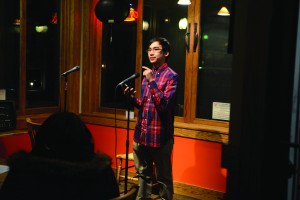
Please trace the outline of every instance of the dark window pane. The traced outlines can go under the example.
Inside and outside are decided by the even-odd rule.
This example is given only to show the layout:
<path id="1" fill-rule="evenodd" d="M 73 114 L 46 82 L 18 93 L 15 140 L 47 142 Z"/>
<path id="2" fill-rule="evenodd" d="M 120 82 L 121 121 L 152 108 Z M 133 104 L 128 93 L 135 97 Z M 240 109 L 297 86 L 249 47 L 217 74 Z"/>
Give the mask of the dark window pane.
<path id="1" fill-rule="evenodd" d="M 120 87 L 116 88 L 117 84 L 130 76 L 135 73 L 136 40 L 136 31 L 137 25 L 135 20 L 131 22 L 125 22 L 113 24 L 103 24 L 102 58 L 101 81 L 101 107 L 118 108 L 122 108 L 126 109 L 128 104 L 126 99 L 122 92 Z M 130 82 L 131 86 L 134 86 L 134 80 Z M 135 4 L 133 4 L 133 8 L 136 10 Z"/>
<path id="2" fill-rule="evenodd" d="M 59 10 L 59 0 L 27 0 L 27 24 L 26 31 L 27 31 L 26 56 L 26 107 L 58 106 L 59 84 L 59 22 L 58 18 Z"/>
<path id="3" fill-rule="evenodd" d="M 196 115 L 198 118 L 213 119 L 213 103 L 216 102 L 230 104 L 231 76 L 231 69 L 232 55 L 228 53 L 228 37 L 230 20 L 230 16 L 218 16 L 217 14 L 222 6 L 226 5 L 229 10 L 230 2 L 229 0 L 225 5 L 225 1 L 219 2 L 208 0 L 201 1 L 201 35 L 199 57 L 197 96 L 197 110 Z"/>
<path id="4" fill-rule="evenodd" d="M 1 94 L 6 93 L 4 99 L 11 100 L 15 102 L 17 108 L 19 107 L 18 103 L 19 95 L 19 76 L 20 56 L 19 52 L 20 44 L 20 10 L 19 1 L 15 0 L 8 1 L 0 1 L 0 63 L 0 86 Z"/>

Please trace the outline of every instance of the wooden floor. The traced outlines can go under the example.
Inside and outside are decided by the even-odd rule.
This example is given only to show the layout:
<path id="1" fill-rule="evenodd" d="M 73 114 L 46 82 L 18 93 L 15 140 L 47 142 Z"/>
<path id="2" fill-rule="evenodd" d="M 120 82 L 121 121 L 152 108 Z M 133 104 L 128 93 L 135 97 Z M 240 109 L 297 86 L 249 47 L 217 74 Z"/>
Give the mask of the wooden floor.
<path id="1" fill-rule="evenodd" d="M 204 190 L 194 189 L 192 188 L 194 187 L 185 187 L 179 188 L 178 184 L 174 184 L 175 193 L 173 197 L 173 200 L 219 200 L 223 200 L 223 198 L 224 194 L 222 193 L 217 192 L 203 189 Z M 2 183 L 4 180 L 7 173 L 3 173 L 1 174 L 0 175 L 0 189 L 2 184 Z M 127 186 L 128 191 L 130 189 L 132 184 L 136 184 L 136 182 L 130 181 L 128 181 Z M 124 194 L 124 182 L 121 182 L 120 185 L 120 190 L 121 194 L 123 192 Z M 152 198 L 153 199 L 160 199 L 158 195 L 154 195 L 153 193 Z"/>
<path id="2" fill-rule="evenodd" d="M 197 198 L 190 197 L 182 195 L 176 194 L 174 194 L 173 199 L 174 200 L 196 200 Z M 123 193 L 124 191 L 124 182 L 120 184 L 120 192 Z M 158 195 L 152 194 L 152 199 L 155 199 L 153 200 L 157 199 L 157 200 L 161 198 Z M 132 183 L 129 182 L 127 186 L 128 190 L 129 190 L 132 184 Z"/>
<path id="3" fill-rule="evenodd" d="M 199 189 L 193 189 L 193 187 L 188 187 L 188 188 L 183 186 L 183 188 L 177 188 L 181 186 L 177 186 L 179 185 L 175 183 L 174 186 L 175 193 L 173 197 L 173 200 L 223 200 L 224 196 L 224 194 L 222 193 L 204 189 L 199 191 Z M 138 182 L 132 181 L 128 181 L 127 185 L 127 189 L 129 190 L 132 184 L 136 184 Z M 120 185 L 120 191 L 121 193 L 124 192 L 124 182 L 121 182 Z M 152 199 L 159 199 L 161 198 L 157 195 L 152 194 Z"/>

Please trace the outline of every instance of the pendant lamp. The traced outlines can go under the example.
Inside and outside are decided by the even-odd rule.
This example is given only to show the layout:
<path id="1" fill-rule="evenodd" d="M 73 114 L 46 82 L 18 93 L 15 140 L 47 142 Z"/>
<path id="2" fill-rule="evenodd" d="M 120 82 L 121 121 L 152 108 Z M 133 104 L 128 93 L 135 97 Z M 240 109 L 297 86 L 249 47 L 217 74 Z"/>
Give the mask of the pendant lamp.
<path id="1" fill-rule="evenodd" d="M 191 1 L 189 0 L 179 0 L 177 3 L 177 4 L 182 5 L 190 5 L 191 3 Z"/>
<path id="2" fill-rule="evenodd" d="M 224 5 L 223 8 L 222 6 L 217 15 L 222 16 L 229 16 L 230 14 L 228 10 Z"/>

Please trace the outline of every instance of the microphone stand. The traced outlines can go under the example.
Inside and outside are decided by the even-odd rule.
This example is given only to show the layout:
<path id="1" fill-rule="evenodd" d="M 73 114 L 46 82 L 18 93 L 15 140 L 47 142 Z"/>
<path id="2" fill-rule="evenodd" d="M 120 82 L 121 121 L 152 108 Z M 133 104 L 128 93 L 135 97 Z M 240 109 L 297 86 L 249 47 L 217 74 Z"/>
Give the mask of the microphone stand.
<path id="1" fill-rule="evenodd" d="M 125 186 L 124 190 L 125 190 L 124 192 L 126 195 L 127 191 L 128 175 L 128 162 L 129 146 L 129 137 L 130 121 L 130 94 L 128 94 L 127 97 L 127 128 L 126 145 L 126 151 L 125 168 Z"/>
<path id="2" fill-rule="evenodd" d="M 68 79 L 67 75 L 71 73 L 79 70 L 80 68 L 80 66 L 76 66 L 71 69 L 63 73 L 61 76 L 64 76 L 65 80 L 64 96 L 64 112 L 66 112 L 67 98 L 68 83 Z"/>
<path id="3" fill-rule="evenodd" d="M 126 150 L 125 167 L 125 179 L 124 192 L 126 195 L 127 191 L 128 175 L 128 163 L 129 145 L 129 138 L 130 120 L 130 90 L 129 93 L 127 95 L 127 128 L 126 145 Z M 124 83 L 130 79 L 128 79 L 124 80 L 124 81 L 117 85 L 118 86 L 116 87 L 125 85 L 124 86 L 128 87 L 128 85 Z M 131 78 L 131 79 L 139 77 L 139 73 L 132 75 Z"/>
<path id="4" fill-rule="evenodd" d="M 64 94 L 64 112 L 66 112 L 67 98 L 68 83 L 68 81 L 67 74 L 64 75 L 65 79 L 65 83 Z"/>

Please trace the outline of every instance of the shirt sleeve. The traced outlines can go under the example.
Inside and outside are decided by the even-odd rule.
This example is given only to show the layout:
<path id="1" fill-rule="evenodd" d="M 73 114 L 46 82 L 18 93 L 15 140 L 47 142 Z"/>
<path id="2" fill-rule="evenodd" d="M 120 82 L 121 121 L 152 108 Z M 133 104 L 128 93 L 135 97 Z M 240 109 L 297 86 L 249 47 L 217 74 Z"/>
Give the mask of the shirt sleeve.
<path id="1" fill-rule="evenodd" d="M 171 103 L 175 100 L 176 91 L 177 89 L 179 76 L 176 74 L 177 75 L 172 74 L 168 80 L 167 78 L 166 85 L 164 91 L 159 90 L 159 89 L 156 82 L 154 81 L 152 81 L 148 83 L 148 87 L 149 87 L 152 100 L 153 101 L 155 106 L 158 111 L 162 111 L 166 110 Z"/>
<path id="2" fill-rule="evenodd" d="M 140 108 L 142 103 L 142 102 L 140 98 L 137 98 L 133 96 L 132 95 L 131 99 L 135 107 Z"/>

